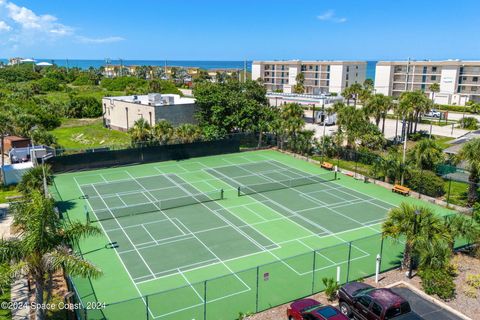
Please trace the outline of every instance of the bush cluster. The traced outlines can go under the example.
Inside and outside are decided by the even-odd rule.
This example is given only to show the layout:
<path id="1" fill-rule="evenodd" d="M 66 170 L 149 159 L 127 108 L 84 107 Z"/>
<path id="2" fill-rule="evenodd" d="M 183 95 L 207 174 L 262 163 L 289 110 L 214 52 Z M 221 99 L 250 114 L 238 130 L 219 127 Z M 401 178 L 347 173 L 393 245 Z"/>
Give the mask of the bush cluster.
<path id="1" fill-rule="evenodd" d="M 425 292 L 430 295 L 436 295 L 440 298 L 447 301 L 453 299 L 455 296 L 456 287 L 454 281 L 456 275 L 453 266 L 447 266 L 447 267 L 440 269 L 429 268 L 424 270 L 420 270 L 419 274 L 422 280 L 422 286 Z"/>
<path id="2" fill-rule="evenodd" d="M 421 170 L 415 169 L 409 171 L 406 177 L 406 185 L 413 190 L 432 197 L 442 197 L 445 193 L 444 184 L 445 186 L 444 180 L 433 172 L 428 170 Z"/>

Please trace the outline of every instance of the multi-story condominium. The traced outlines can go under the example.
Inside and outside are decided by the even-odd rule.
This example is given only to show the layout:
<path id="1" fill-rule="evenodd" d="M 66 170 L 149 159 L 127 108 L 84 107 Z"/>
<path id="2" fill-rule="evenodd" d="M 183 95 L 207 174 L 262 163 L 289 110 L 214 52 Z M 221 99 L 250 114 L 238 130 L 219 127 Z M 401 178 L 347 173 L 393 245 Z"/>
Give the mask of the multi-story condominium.
<path id="1" fill-rule="evenodd" d="M 445 60 L 445 61 L 379 61 L 376 66 L 375 81 L 375 89 L 377 93 L 382 93 L 389 96 L 398 97 L 402 92 L 419 90 L 425 92 L 430 98 L 434 97 L 434 102 L 439 104 L 458 105 L 463 105 L 470 100 L 480 101 L 480 61 Z M 439 92 L 433 94 L 429 87 L 434 83 L 438 83 L 440 88 Z"/>
<path id="2" fill-rule="evenodd" d="M 266 87 L 267 91 L 272 91 L 288 93 L 293 93 L 295 85 L 297 84 L 297 75 L 303 72 L 304 78 L 304 89 L 306 94 L 341 93 L 345 88 L 354 83 L 363 83 L 366 78 L 366 61 L 310 61 L 291 60 L 287 61 L 254 61 L 252 65 L 252 80 L 261 79 Z"/>

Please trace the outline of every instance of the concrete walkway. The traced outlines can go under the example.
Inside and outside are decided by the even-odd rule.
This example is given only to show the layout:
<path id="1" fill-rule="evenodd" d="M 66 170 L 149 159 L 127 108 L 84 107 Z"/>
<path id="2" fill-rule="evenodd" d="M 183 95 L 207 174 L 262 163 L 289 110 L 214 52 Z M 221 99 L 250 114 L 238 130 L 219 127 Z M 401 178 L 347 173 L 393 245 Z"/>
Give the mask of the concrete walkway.
<path id="1" fill-rule="evenodd" d="M 27 306 L 29 302 L 28 284 L 26 278 L 22 278 L 17 280 L 12 284 L 11 291 L 11 302 L 18 305 Z M 14 236 L 11 233 L 11 226 L 13 219 L 13 217 L 5 213 L 8 209 L 8 204 L 0 204 L 0 238 L 8 239 Z M 25 308 L 12 309 L 12 320 L 29 320 L 29 308 L 25 306 Z"/>

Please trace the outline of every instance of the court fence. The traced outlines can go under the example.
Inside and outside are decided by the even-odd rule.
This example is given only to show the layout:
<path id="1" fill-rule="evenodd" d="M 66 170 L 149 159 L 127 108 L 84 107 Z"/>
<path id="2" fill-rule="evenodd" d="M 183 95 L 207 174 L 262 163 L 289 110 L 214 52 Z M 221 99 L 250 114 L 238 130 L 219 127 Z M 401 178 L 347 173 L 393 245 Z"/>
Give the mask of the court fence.
<path id="1" fill-rule="evenodd" d="M 391 183 L 401 183 L 402 172 L 404 179 L 404 185 L 421 195 L 443 200 L 447 206 L 454 205 L 465 207 L 468 202 L 468 193 L 469 185 L 474 184 L 479 189 L 480 183 L 476 183 L 469 180 L 469 171 L 454 165 L 447 161 L 438 165 L 432 170 L 419 169 L 411 166 L 396 163 L 368 150 L 358 150 L 348 149 L 344 147 L 327 147 L 316 150 L 312 158 L 321 162 L 327 161 L 335 165 L 339 168 L 347 170 L 353 173 L 355 177 L 365 177 L 369 179 Z"/>
<path id="2" fill-rule="evenodd" d="M 128 146 L 123 145 L 115 146 L 115 145 L 92 149 L 59 149 L 55 150 L 54 155 L 48 162 L 55 173 L 62 172 L 68 172 L 125 165 L 173 160 L 181 160 L 196 157 L 225 154 L 238 152 L 243 149 L 256 148 L 264 148 L 272 146 L 276 144 L 276 139 L 274 135 L 268 134 L 263 134 L 261 138 L 259 134 L 251 133 L 237 133 L 227 135 L 221 138 L 213 140 L 204 140 L 186 143 L 162 144 L 150 141 L 146 142 L 133 143 Z"/>
<path id="3" fill-rule="evenodd" d="M 376 263 L 378 258 L 380 263 L 379 271 L 384 272 L 400 266 L 404 244 L 382 236 L 380 232 L 366 237 L 286 258 L 281 259 L 245 270 L 172 289 L 151 294 L 128 300 L 105 304 L 105 308 L 93 308 L 97 300 L 90 278 L 68 278 L 69 289 L 73 294 L 71 301 L 77 303 L 75 313 L 78 319 L 165 319 L 169 320 L 180 319 L 238 319 L 240 314 L 256 313 L 326 290 L 323 278 L 332 278 L 340 284 L 363 279 L 374 275 L 376 271 Z M 468 242 L 459 238 L 455 244 L 455 249 L 467 246 Z M 81 254 L 78 244 L 74 244 L 74 250 Z"/>

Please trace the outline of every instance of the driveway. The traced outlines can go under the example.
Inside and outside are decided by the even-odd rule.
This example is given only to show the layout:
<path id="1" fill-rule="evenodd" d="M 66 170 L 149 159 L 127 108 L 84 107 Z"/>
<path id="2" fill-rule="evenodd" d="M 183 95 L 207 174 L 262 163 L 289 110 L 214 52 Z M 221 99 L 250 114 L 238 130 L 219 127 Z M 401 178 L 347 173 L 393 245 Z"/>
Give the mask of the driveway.
<path id="1" fill-rule="evenodd" d="M 409 289 L 404 287 L 394 287 L 390 289 L 407 300 L 408 300 L 413 310 L 414 311 L 425 320 L 463 320 L 461 318 L 438 305 L 425 299 Z"/>

